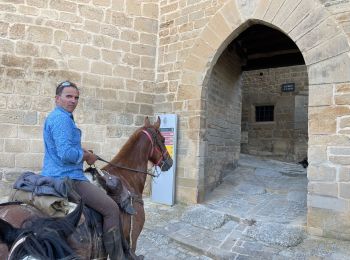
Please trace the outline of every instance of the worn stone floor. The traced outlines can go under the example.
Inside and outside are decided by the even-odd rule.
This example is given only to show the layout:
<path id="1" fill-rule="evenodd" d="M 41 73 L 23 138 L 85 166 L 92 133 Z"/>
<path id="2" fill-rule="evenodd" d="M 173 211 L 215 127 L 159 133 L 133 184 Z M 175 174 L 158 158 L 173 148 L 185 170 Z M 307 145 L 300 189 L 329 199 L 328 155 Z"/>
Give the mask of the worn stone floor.
<path id="1" fill-rule="evenodd" d="M 242 154 L 239 163 L 239 167 L 232 171 L 228 171 L 221 185 L 208 195 L 203 204 L 190 206 L 178 204 L 172 207 L 155 203 L 145 198 L 146 223 L 143 231 L 139 239 L 137 253 L 145 255 L 145 259 L 268 259 L 277 260 L 284 259 L 341 260 L 350 259 L 350 242 L 311 237 L 305 232 L 306 220 L 306 201 L 307 185 L 306 170 L 298 164 L 288 163 L 265 159 Z"/>

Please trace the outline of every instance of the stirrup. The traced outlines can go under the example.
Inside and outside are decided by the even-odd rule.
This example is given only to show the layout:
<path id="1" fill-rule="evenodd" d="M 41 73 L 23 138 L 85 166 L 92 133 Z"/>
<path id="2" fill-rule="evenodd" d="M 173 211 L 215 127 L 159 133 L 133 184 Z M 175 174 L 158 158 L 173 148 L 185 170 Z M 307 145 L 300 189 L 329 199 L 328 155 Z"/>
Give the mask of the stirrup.
<path id="1" fill-rule="evenodd" d="M 130 197 L 129 197 L 123 201 L 119 204 L 120 208 L 125 212 L 131 215 L 135 215 L 136 213 L 136 211 L 130 202 Z"/>

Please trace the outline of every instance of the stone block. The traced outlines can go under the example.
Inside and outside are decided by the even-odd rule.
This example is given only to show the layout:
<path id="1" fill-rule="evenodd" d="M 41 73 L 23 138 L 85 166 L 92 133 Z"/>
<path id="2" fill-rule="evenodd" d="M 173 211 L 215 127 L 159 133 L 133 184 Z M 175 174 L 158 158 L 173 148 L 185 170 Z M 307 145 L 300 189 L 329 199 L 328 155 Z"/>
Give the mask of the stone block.
<path id="1" fill-rule="evenodd" d="M 147 68 L 151 69 L 155 68 L 155 64 L 156 62 L 155 57 L 151 57 L 143 56 L 141 58 L 141 67 L 143 68 Z M 135 63 L 134 65 L 136 65 Z"/>
<path id="2" fill-rule="evenodd" d="M 106 134 L 106 127 L 102 125 L 93 125 L 95 126 L 87 125 L 83 125 L 85 126 L 81 126 L 81 128 L 83 135 L 83 139 L 81 139 L 85 142 L 87 141 L 94 142 L 104 142 Z"/>
<path id="3" fill-rule="evenodd" d="M 328 160 L 327 156 L 326 145 L 322 146 L 318 146 L 312 145 L 314 146 L 309 145 L 308 150 L 308 159 L 309 163 L 314 164 L 321 164 L 327 161 Z"/>
<path id="4" fill-rule="evenodd" d="M 39 53 L 39 47 L 29 42 L 19 41 L 17 41 L 15 48 L 15 50 L 16 54 L 26 56 L 32 56 L 37 57 Z"/>
<path id="5" fill-rule="evenodd" d="M 308 193 L 310 196 L 317 195 L 325 196 L 329 197 L 333 197 L 337 198 L 338 196 L 338 183 L 324 183 L 318 182 L 312 181 L 314 182 L 309 182 L 308 187 Z"/>
<path id="6" fill-rule="evenodd" d="M 105 99 L 103 100 L 113 99 L 115 100 L 117 96 L 117 93 L 115 89 L 99 89 L 96 93 L 96 97 L 99 99 Z"/>
<path id="7" fill-rule="evenodd" d="M 93 61 L 91 64 L 91 72 L 94 73 L 102 75 L 107 75 L 111 76 L 112 75 L 113 67 L 112 65 L 104 62 L 97 61 Z"/>
<path id="8" fill-rule="evenodd" d="M 64 42 L 61 48 L 62 54 L 70 56 L 80 56 L 80 48 L 81 48 L 80 44 L 68 42 Z"/>
<path id="9" fill-rule="evenodd" d="M 53 29 L 44 27 L 36 26 L 29 26 L 27 30 L 28 36 L 28 40 L 34 42 L 38 43 L 42 43 L 51 44 L 53 41 Z"/>
<path id="10" fill-rule="evenodd" d="M 338 176 L 339 182 L 350 182 L 350 167 L 346 167 L 342 166 L 344 167 L 339 167 L 338 172 L 339 170 Z"/>
<path id="11" fill-rule="evenodd" d="M 113 38 L 120 38 L 120 35 L 119 28 L 114 25 L 104 24 L 102 25 L 101 26 L 101 32 L 100 32 L 102 35 L 109 36 Z"/>
<path id="12" fill-rule="evenodd" d="M 254 18 L 258 19 L 262 19 L 267 11 L 272 0 L 265 0 L 259 1 L 255 0 L 255 2 L 252 2 L 240 1 L 241 3 L 237 5 L 238 9 L 242 12 L 243 11 L 244 16 L 248 18 L 248 17 L 252 16 Z"/>
<path id="13" fill-rule="evenodd" d="M 313 2 L 305 0 L 302 0 L 289 16 L 284 22 L 281 26 L 284 32 L 289 33 L 294 29 L 296 25 L 300 24 L 307 15 L 311 13 L 315 7 Z"/>
<path id="14" fill-rule="evenodd" d="M 18 128 L 18 138 L 23 139 L 30 139 L 28 140 L 37 139 L 42 139 L 42 134 L 43 134 L 42 130 L 42 126 L 31 126 L 19 125 Z"/>
<path id="15" fill-rule="evenodd" d="M 12 39 L 18 40 L 20 39 L 24 39 L 25 35 L 25 24 L 13 24 L 15 25 L 11 25 L 9 29 L 9 37 Z"/>
<path id="16" fill-rule="evenodd" d="M 331 18 L 329 18 L 318 25 L 310 31 L 305 34 L 300 38 L 296 41 L 296 43 L 301 51 L 303 52 L 308 50 L 315 46 L 327 41 L 328 40 L 342 33 L 340 29 L 335 23 L 335 21 Z"/>
<path id="17" fill-rule="evenodd" d="M 149 105 L 141 104 L 140 107 L 140 111 L 138 112 L 142 115 L 151 116 L 154 114 L 154 110 L 153 105 Z"/>
<path id="18" fill-rule="evenodd" d="M 130 79 L 131 77 L 132 71 L 131 67 L 122 65 L 115 65 L 113 71 L 113 76 L 117 77 L 128 78 Z"/>
<path id="19" fill-rule="evenodd" d="M 140 109 L 140 105 L 135 103 L 128 103 L 125 107 L 125 112 L 128 113 L 137 114 L 141 111 Z"/>
<path id="20" fill-rule="evenodd" d="M 157 36 L 155 34 L 141 33 L 140 36 L 140 43 L 155 46 L 157 42 Z"/>
<path id="21" fill-rule="evenodd" d="M 339 117 L 349 114 L 350 110 L 346 107 L 332 107 L 328 106 L 326 107 L 313 107 L 309 108 L 309 133 L 312 134 L 332 134 L 336 133 L 336 118 Z"/>
<path id="22" fill-rule="evenodd" d="M 88 59 L 84 58 L 73 58 L 68 60 L 68 65 L 69 69 L 77 71 L 86 72 L 88 72 L 90 69 L 90 63 Z"/>
<path id="23" fill-rule="evenodd" d="M 113 113 L 105 111 L 96 111 L 95 114 L 95 123 L 98 124 L 108 125 L 115 124 L 116 122 L 116 116 L 114 112 Z"/>
<path id="24" fill-rule="evenodd" d="M 343 94 L 341 95 L 335 95 L 334 100 L 336 105 L 349 105 L 350 103 L 350 94 Z"/>
<path id="25" fill-rule="evenodd" d="M 91 42 L 92 38 L 92 35 L 89 33 L 82 30 L 72 29 L 71 30 L 69 35 L 69 39 L 71 42 L 75 42 L 79 43 L 84 44 Z"/>
<path id="26" fill-rule="evenodd" d="M 93 44 L 97 47 L 110 49 L 112 45 L 112 41 L 111 37 L 106 36 L 102 35 L 93 35 Z"/>
<path id="27" fill-rule="evenodd" d="M 16 98 L 10 98 L 7 105 L 9 109 L 16 109 L 25 110 L 29 110 L 31 106 L 31 102 L 32 98 L 29 96 L 16 96 Z"/>
<path id="28" fill-rule="evenodd" d="M 49 7 L 57 10 L 66 12 L 75 13 L 77 12 L 77 4 L 69 1 L 63 0 L 54 0 L 50 1 Z"/>
<path id="29" fill-rule="evenodd" d="M 135 98 L 135 102 L 137 103 L 152 104 L 153 104 L 154 100 L 154 95 L 145 93 L 137 93 Z"/>
<path id="30" fill-rule="evenodd" d="M 82 54 L 81 52 L 82 56 L 83 56 L 87 58 L 96 60 L 100 59 L 100 50 L 97 48 L 92 46 L 84 45 L 82 48 Z"/>
<path id="31" fill-rule="evenodd" d="M 134 23 L 134 29 L 137 31 L 147 33 L 155 34 L 157 33 L 158 25 L 158 21 L 154 19 L 140 17 L 136 17 Z"/>
<path id="32" fill-rule="evenodd" d="M 15 154 L 13 153 L 0 153 L 0 167 L 14 168 L 15 166 Z"/>
<path id="33" fill-rule="evenodd" d="M 57 46 L 53 46 L 49 45 L 51 46 L 42 46 L 41 49 L 41 55 L 45 57 L 50 58 L 57 60 L 61 60 L 63 57 L 62 53 L 61 52 Z M 77 52 L 79 53 L 75 53 L 75 55 L 79 55 L 81 53 Z"/>
<path id="34" fill-rule="evenodd" d="M 279 11 L 281 7 L 286 1 L 282 0 L 274 0 L 273 2 L 272 0 L 267 10 L 264 15 L 263 20 L 267 22 L 271 22 L 275 17 L 276 15 Z"/>
<path id="35" fill-rule="evenodd" d="M 346 199 L 350 199 L 350 183 L 339 183 L 339 197 L 342 198 Z"/>
<path id="36" fill-rule="evenodd" d="M 336 164 L 345 165 L 350 165 L 350 156 L 344 156 L 338 155 L 340 156 L 334 156 L 330 155 L 329 157 L 329 161 Z"/>
<path id="37" fill-rule="evenodd" d="M 143 44 L 132 44 L 131 49 L 132 53 L 142 55 L 151 56 L 151 57 L 155 56 L 156 52 L 156 48 L 155 47 Z"/>
<path id="38" fill-rule="evenodd" d="M 157 19 L 159 14 L 158 10 L 158 4 L 154 3 L 144 3 L 142 6 L 142 16 L 146 17 L 151 18 Z"/>
<path id="39" fill-rule="evenodd" d="M 103 86 L 104 88 L 117 89 L 124 89 L 125 84 L 124 80 L 116 77 L 107 77 L 105 76 L 103 80 Z M 100 83 L 99 85 L 101 85 Z"/>
<path id="40" fill-rule="evenodd" d="M 124 111 L 125 107 L 125 104 L 123 103 L 117 102 L 114 100 L 105 100 L 101 103 L 103 104 L 103 109 L 106 111 L 112 111 L 120 113 Z M 123 101 L 125 102 L 124 99 Z"/>
<path id="41" fill-rule="evenodd" d="M 348 211 L 340 212 L 324 209 L 309 207 L 308 210 L 308 217 L 307 215 L 308 223 L 308 227 L 314 227 L 322 230 L 322 236 L 330 238 L 345 240 L 349 240 L 350 238 L 349 221 L 350 215 Z"/>
<path id="42" fill-rule="evenodd" d="M 15 163 L 16 167 L 23 168 L 28 168 L 34 170 L 34 171 L 37 170 L 41 169 L 42 165 L 43 158 L 43 154 L 33 154 L 29 153 L 21 154 L 23 153 L 18 153 L 16 154 L 15 155 Z"/>
<path id="43" fill-rule="evenodd" d="M 220 12 L 224 18 L 231 27 L 232 29 L 236 27 L 236 25 L 242 24 L 241 23 L 242 19 L 239 11 L 235 2 L 233 1 L 229 1 L 220 11 Z"/>
<path id="44" fill-rule="evenodd" d="M 134 118 L 132 114 L 123 113 L 122 115 L 122 113 L 117 115 L 117 123 L 121 124 L 122 125 L 133 125 L 134 121 Z"/>
<path id="45" fill-rule="evenodd" d="M 33 61 L 33 68 L 35 69 L 46 70 L 50 69 L 54 69 L 58 68 L 56 61 L 54 59 L 40 58 L 34 58 Z"/>
<path id="46" fill-rule="evenodd" d="M 309 50 L 304 53 L 303 54 L 306 64 L 313 64 L 318 62 L 338 55 L 345 52 L 349 51 L 349 45 L 347 42 L 347 37 L 343 34 L 339 34 L 341 35 L 336 36 L 317 46 Z"/>
<path id="47" fill-rule="evenodd" d="M 39 112 L 50 112 L 53 108 L 53 100 L 52 98 L 34 97 L 32 103 L 32 109 Z"/>
<path id="48" fill-rule="evenodd" d="M 0 134 L 1 138 L 17 138 L 18 134 L 18 129 L 17 125 L 13 124 L 3 124 L 2 122 L 0 129 Z"/>
<path id="49" fill-rule="evenodd" d="M 127 102 L 127 103 L 131 102 L 135 102 L 135 95 L 137 95 L 133 92 L 125 91 L 122 90 L 118 91 L 118 96 L 119 100 L 121 100 L 123 102 Z"/>
<path id="50" fill-rule="evenodd" d="M 199 99 L 201 95 L 201 88 L 196 86 L 186 85 L 180 85 L 179 88 L 177 95 L 177 99 L 178 101 L 182 100 L 195 99 Z"/>
<path id="51" fill-rule="evenodd" d="M 217 34 L 211 29 L 207 27 L 208 28 L 205 28 L 201 35 L 201 37 L 204 41 L 208 43 L 208 44 L 212 50 L 218 50 L 222 43 L 222 39 L 217 36 Z M 205 55 L 204 57 L 206 57 Z"/>
<path id="52" fill-rule="evenodd" d="M 44 144 L 43 140 L 30 140 L 29 149 L 30 152 L 33 153 L 44 153 Z"/>
<path id="53" fill-rule="evenodd" d="M 0 51 L 4 53 L 13 53 L 15 47 L 15 43 L 12 41 L 5 39 L 0 39 Z"/>
<path id="54" fill-rule="evenodd" d="M 96 34 L 100 33 L 101 25 L 99 22 L 90 20 L 85 20 L 84 23 L 84 30 L 85 30 L 89 32 L 96 33 Z"/>
<path id="55" fill-rule="evenodd" d="M 349 210 L 348 201 L 343 199 L 336 198 L 318 195 L 316 195 L 308 194 L 308 201 L 307 206 L 308 204 L 308 209 L 313 208 L 318 208 L 327 210 L 332 211 L 341 212 L 345 212 Z M 315 226 L 319 226 L 321 225 L 317 225 Z M 315 225 L 310 225 L 313 226 Z"/>
<path id="56" fill-rule="evenodd" d="M 272 23 L 278 26 L 281 26 L 282 23 L 286 21 L 286 19 L 291 13 L 291 11 L 295 9 L 299 3 L 299 1 L 285 1 L 280 8 L 273 19 L 272 18 Z"/>
<path id="57" fill-rule="evenodd" d="M 177 185 L 176 188 L 176 201 L 181 201 L 185 203 L 197 203 L 197 188 L 186 187 L 182 187 Z"/>
<path id="58" fill-rule="evenodd" d="M 29 151 L 30 140 L 13 139 L 5 139 L 5 152 L 12 153 L 30 152 Z"/>
<path id="59" fill-rule="evenodd" d="M 108 63 L 116 64 L 120 63 L 121 55 L 121 53 L 116 51 L 108 50 L 103 50 L 101 51 L 102 55 L 102 60 Z"/>
<path id="60" fill-rule="evenodd" d="M 309 165 L 308 170 L 308 179 L 311 183 L 313 181 L 324 182 L 335 182 L 336 180 L 336 168 L 331 166 L 325 165 Z"/>
<path id="61" fill-rule="evenodd" d="M 141 6 L 139 1 L 137 0 L 129 0 L 125 2 L 125 5 L 127 14 L 131 15 L 140 16 L 141 14 Z"/>
<path id="62" fill-rule="evenodd" d="M 146 69 L 141 69 L 135 68 L 133 71 L 133 78 L 137 80 L 144 80 L 151 81 L 155 80 L 155 74 L 154 70 Z"/>
<path id="63" fill-rule="evenodd" d="M 333 103 L 333 85 L 330 84 L 326 85 L 328 84 L 324 85 L 309 85 L 309 106 L 319 106 L 332 105 Z"/>
<path id="64" fill-rule="evenodd" d="M 130 42 L 138 42 L 139 40 L 139 33 L 135 32 L 131 30 L 123 30 L 122 32 L 121 30 L 120 39 L 122 40 Z"/>

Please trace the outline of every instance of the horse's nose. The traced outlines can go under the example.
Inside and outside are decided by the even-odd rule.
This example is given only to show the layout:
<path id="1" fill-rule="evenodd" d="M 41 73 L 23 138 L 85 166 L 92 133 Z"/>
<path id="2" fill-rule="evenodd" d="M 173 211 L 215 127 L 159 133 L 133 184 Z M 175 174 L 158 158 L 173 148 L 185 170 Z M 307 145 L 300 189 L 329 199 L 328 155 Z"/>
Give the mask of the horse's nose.
<path id="1" fill-rule="evenodd" d="M 162 171 L 166 171 L 170 169 L 172 167 L 173 163 L 173 161 L 171 157 L 170 157 L 165 160 L 163 162 L 161 169 Z"/>

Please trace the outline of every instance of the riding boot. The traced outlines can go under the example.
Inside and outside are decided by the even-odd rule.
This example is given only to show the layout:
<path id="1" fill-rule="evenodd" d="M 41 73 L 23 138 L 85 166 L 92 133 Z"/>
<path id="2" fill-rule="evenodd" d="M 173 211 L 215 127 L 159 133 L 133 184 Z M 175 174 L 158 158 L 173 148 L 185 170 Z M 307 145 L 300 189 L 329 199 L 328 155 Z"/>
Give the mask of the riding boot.
<path id="1" fill-rule="evenodd" d="M 121 231 L 115 228 L 113 228 L 107 232 L 103 234 L 103 243 L 110 260 L 126 260 L 129 259 L 125 256 L 122 241 L 121 235 Z"/>
<path id="2" fill-rule="evenodd" d="M 130 196 L 128 197 L 119 203 L 118 204 L 123 211 L 131 215 L 135 215 L 136 214 L 136 210 L 134 208 L 131 203 L 131 198 Z"/>

